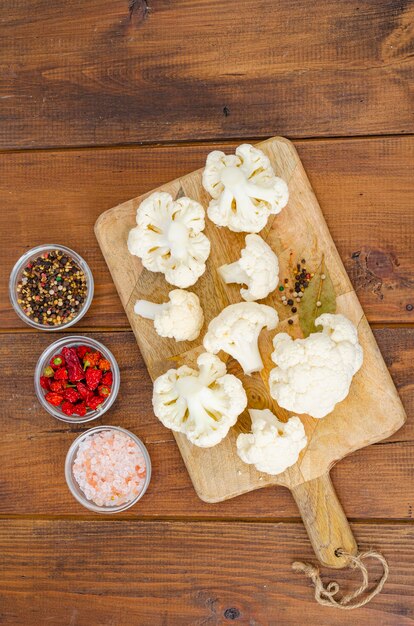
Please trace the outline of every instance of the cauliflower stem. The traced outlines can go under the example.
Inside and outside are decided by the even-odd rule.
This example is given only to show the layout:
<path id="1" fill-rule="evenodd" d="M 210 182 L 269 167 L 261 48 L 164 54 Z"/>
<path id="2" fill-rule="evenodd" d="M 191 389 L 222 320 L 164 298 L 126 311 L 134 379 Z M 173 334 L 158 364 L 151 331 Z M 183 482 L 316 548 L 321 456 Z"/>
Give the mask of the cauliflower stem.
<path id="1" fill-rule="evenodd" d="M 184 421 L 191 421 L 191 431 L 196 439 L 204 432 L 208 430 L 216 430 L 222 414 L 225 410 L 225 404 L 221 400 L 220 393 L 214 392 L 202 384 L 202 377 L 198 378 L 191 376 L 180 378 L 177 382 L 177 390 L 180 396 L 186 400 L 187 406 L 187 412 Z"/>
<path id="2" fill-rule="evenodd" d="M 158 304 L 144 300 L 138 300 L 134 307 L 134 312 L 138 315 L 146 319 L 154 320 L 157 315 L 167 307 L 168 307 L 168 303 Z"/>
<path id="3" fill-rule="evenodd" d="M 249 280 L 249 276 L 247 275 L 246 271 L 241 268 L 239 261 L 237 261 L 230 264 L 227 264 L 220 267 L 219 270 L 220 275 L 226 284 L 236 283 L 239 284 L 247 284 Z"/>
<path id="4" fill-rule="evenodd" d="M 243 369 L 244 373 L 249 375 L 264 368 L 258 345 L 259 335 L 263 328 L 270 330 L 275 328 L 279 320 L 277 312 L 271 307 L 253 302 L 244 302 L 227 306 L 217 317 L 210 321 L 208 331 L 204 337 L 203 344 L 206 350 L 214 354 L 222 350 L 237 360 Z"/>
<path id="5" fill-rule="evenodd" d="M 258 345 L 258 340 L 261 329 L 260 327 L 255 334 L 242 342 L 228 342 L 225 349 L 227 353 L 239 362 L 245 374 L 250 375 L 251 373 L 260 371 L 264 368 Z"/>

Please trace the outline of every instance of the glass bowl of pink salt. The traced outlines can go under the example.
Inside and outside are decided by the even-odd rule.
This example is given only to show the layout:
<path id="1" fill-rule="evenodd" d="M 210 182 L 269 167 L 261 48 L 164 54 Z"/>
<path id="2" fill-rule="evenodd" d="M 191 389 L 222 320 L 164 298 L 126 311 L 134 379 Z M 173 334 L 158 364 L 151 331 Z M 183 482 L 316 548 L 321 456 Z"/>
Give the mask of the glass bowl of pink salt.
<path id="1" fill-rule="evenodd" d="M 120 427 L 108 426 L 101 426 L 91 429 L 79 436 L 72 444 L 67 455 L 65 465 L 65 475 L 68 486 L 73 496 L 84 506 L 90 510 L 99 513 L 115 513 L 124 511 L 132 506 L 143 496 L 149 485 L 151 474 L 151 463 L 149 455 L 145 446 L 139 438 L 129 431 Z"/>

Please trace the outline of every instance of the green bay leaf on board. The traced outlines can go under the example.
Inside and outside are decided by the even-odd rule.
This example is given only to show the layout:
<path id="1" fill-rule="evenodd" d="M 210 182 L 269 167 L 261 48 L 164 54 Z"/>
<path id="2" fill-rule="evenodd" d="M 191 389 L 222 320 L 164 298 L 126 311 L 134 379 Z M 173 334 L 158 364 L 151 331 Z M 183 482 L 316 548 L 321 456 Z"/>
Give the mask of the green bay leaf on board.
<path id="1" fill-rule="evenodd" d="M 299 309 L 299 323 L 305 338 L 318 330 L 315 324 L 315 319 L 324 313 L 335 313 L 336 309 L 336 297 L 333 283 L 325 263 L 323 257 L 321 263 L 304 292 Z M 321 301 L 321 306 L 317 306 L 317 301 Z M 322 275 L 326 276 L 322 279 Z"/>

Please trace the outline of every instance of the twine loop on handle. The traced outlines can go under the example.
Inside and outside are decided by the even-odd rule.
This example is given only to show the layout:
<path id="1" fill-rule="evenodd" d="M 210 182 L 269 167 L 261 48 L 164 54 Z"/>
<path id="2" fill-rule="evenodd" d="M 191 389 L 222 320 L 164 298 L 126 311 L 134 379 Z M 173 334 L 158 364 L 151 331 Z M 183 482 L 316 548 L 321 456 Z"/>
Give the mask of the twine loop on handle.
<path id="1" fill-rule="evenodd" d="M 303 572 L 306 576 L 310 578 L 315 588 L 315 599 L 319 604 L 345 610 L 350 610 L 362 607 L 372 600 L 382 589 L 388 577 L 389 571 L 388 563 L 382 554 L 372 550 L 354 555 L 349 554 L 339 548 L 337 551 L 338 556 L 343 556 L 347 558 L 352 569 L 359 569 L 362 575 L 363 581 L 359 588 L 351 593 L 345 595 L 340 599 L 333 598 L 338 592 L 340 588 L 338 583 L 333 581 L 324 586 L 321 580 L 318 568 L 309 563 L 295 562 L 291 565 L 294 571 Z M 363 561 L 368 558 L 372 558 L 377 560 L 382 564 L 383 570 L 383 574 L 380 580 L 371 592 L 364 597 L 358 600 L 363 593 L 368 589 L 369 579 L 368 571 Z"/>

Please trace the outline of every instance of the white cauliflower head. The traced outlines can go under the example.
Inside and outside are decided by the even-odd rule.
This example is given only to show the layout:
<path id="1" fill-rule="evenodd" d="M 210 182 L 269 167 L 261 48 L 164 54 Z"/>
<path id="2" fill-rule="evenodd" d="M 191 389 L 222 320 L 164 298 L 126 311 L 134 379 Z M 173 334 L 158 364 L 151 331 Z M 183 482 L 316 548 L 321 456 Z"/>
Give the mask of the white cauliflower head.
<path id="1" fill-rule="evenodd" d="M 239 362 L 245 374 L 250 374 L 263 369 L 263 364 L 258 346 L 259 335 L 264 326 L 271 330 L 275 328 L 279 320 L 277 312 L 269 306 L 251 302 L 246 302 L 229 305 L 215 318 L 211 321 L 203 341 L 204 348 L 209 352 L 215 354 L 221 350 L 227 353 Z"/>
<path id="2" fill-rule="evenodd" d="M 284 180 L 276 176 L 268 158 L 262 151 L 249 144 L 241 144 L 236 150 L 236 155 L 227 155 L 223 152 L 217 150 L 210 153 L 207 158 L 202 178 L 203 185 L 212 197 L 208 209 L 208 216 L 217 226 L 226 226 L 234 232 L 244 232 L 257 233 L 265 227 L 270 214 L 278 214 L 288 201 L 288 187 Z"/>
<path id="3" fill-rule="evenodd" d="M 199 335 L 204 321 L 204 317 L 198 296 L 194 293 L 179 289 L 174 289 L 169 294 L 169 302 L 158 304 L 143 300 L 137 301 L 134 307 L 134 312 L 140 316 L 154 321 L 154 326 L 157 334 L 163 337 L 173 338 L 177 341 L 194 341 Z"/>
<path id="4" fill-rule="evenodd" d="M 279 266 L 278 259 L 276 255 L 265 241 L 258 234 L 248 234 L 245 239 L 246 246 L 241 252 L 241 258 L 235 262 L 221 266 L 218 271 L 225 283 L 236 283 L 248 286 L 240 290 L 240 294 L 245 301 L 253 301 L 265 298 L 277 287 L 279 276 Z"/>
<path id="5" fill-rule="evenodd" d="M 279 474 L 296 463 L 301 451 L 307 444 L 307 439 L 303 425 L 297 416 L 293 416 L 285 423 L 279 421 L 275 415 L 268 409 L 261 410 L 249 409 L 249 413 L 252 421 L 252 433 L 239 435 L 237 439 L 237 452 L 242 461 L 248 464 L 253 464 L 257 470 L 272 475 Z"/>
<path id="6" fill-rule="evenodd" d="M 269 379 L 270 393 L 282 408 L 301 414 L 305 413 L 315 418 L 322 418 L 331 412 L 337 403 L 343 400 L 348 395 L 353 376 L 361 367 L 363 359 L 363 352 L 358 340 L 357 330 L 353 323 L 343 315 L 326 313 L 315 320 L 315 326 L 323 326 L 323 331 L 314 333 L 307 338 L 294 340 L 286 333 L 277 334 L 273 339 L 274 351 L 271 358 L 278 367 L 271 370 Z"/>
<path id="7" fill-rule="evenodd" d="M 129 233 L 127 245 L 130 253 L 140 257 L 145 268 L 153 272 L 162 272 L 170 284 L 183 288 L 193 285 L 204 272 L 206 267 L 205 263 L 210 253 L 210 243 L 208 239 L 203 233 L 205 226 L 205 213 L 203 207 L 197 202 L 184 196 L 174 201 L 170 194 L 165 192 L 154 192 L 138 206 L 136 219 L 138 224 Z"/>
<path id="8" fill-rule="evenodd" d="M 169 370 L 154 381 L 153 401 L 154 413 L 166 427 L 186 435 L 190 442 L 199 447 L 211 447 L 217 445 L 227 434 L 231 426 L 235 424 L 239 415 L 243 412 L 247 405 L 247 396 L 240 380 L 234 376 L 226 373 L 226 365 L 217 357 L 208 353 L 202 353 L 197 360 L 198 371 L 185 366 Z"/>

